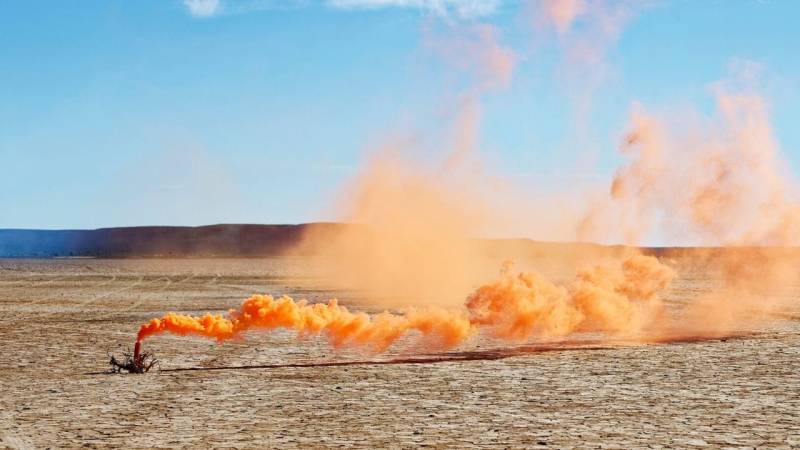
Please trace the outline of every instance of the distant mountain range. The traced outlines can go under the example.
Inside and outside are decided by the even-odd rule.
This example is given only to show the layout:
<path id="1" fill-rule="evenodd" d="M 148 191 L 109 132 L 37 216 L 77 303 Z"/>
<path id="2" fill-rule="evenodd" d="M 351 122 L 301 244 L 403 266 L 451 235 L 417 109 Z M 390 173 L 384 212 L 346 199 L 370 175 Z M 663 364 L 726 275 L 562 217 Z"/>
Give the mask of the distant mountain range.
<path id="1" fill-rule="evenodd" d="M 0 229 L 0 258 L 15 258 L 94 257 L 100 258 L 241 257 L 258 257 L 281 256 L 292 250 L 296 252 L 297 246 L 307 231 L 321 235 L 332 235 L 347 228 L 359 227 L 358 225 L 335 223 L 310 223 L 291 225 L 224 224 L 193 227 L 171 226 L 153 226 L 106 228 L 91 230 L 56 230 Z M 625 246 L 609 246 L 587 243 L 563 243 L 535 241 L 527 239 L 475 239 L 476 244 L 484 246 L 488 252 L 500 255 L 542 255 L 566 254 L 583 251 L 616 252 L 624 250 Z M 661 256 L 679 256 L 685 252 L 699 250 L 673 247 L 649 247 L 640 249 L 645 253 Z"/>
<path id="2" fill-rule="evenodd" d="M 298 243 L 304 233 L 312 228 L 334 229 L 348 225 L 332 223 L 313 223 L 297 225 L 234 225 L 226 224 L 192 227 L 154 226 L 105 228 L 93 230 L 52 230 L 0 229 L 0 257 L 190 257 L 242 257 L 275 256 L 283 254 Z"/>

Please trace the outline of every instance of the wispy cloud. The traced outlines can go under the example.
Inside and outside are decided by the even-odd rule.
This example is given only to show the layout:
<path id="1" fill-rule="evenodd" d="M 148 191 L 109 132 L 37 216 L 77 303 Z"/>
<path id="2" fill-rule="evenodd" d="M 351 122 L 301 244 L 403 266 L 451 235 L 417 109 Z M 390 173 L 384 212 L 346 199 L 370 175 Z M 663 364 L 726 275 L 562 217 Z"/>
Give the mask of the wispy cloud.
<path id="1" fill-rule="evenodd" d="M 196 17 L 211 17 L 218 13 L 220 9 L 220 0 L 183 0 L 183 2 L 190 14 Z"/>
<path id="2" fill-rule="evenodd" d="M 312 5 L 316 2 L 327 2 L 327 0 L 216 0 L 181 0 L 190 15 L 200 18 L 205 18 L 236 15 L 265 11 L 292 9 L 307 7 Z"/>
<path id="3" fill-rule="evenodd" d="M 327 2 L 331 7 L 346 9 L 374 9 L 392 7 L 424 10 L 431 13 L 442 16 L 457 16 L 463 18 L 475 18 L 488 16 L 494 14 L 499 8 L 501 0 L 328 0 Z"/>
<path id="4" fill-rule="evenodd" d="M 490 16 L 498 10 L 503 0 L 240 0 L 236 1 L 224 0 L 182 0 L 183 4 L 192 16 L 200 18 L 206 18 L 223 15 L 238 14 L 264 10 L 306 7 L 316 4 L 322 4 L 333 8 L 353 10 L 364 9 L 399 8 L 419 10 L 442 17 L 456 17 L 462 19 L 472 19 Z"/>

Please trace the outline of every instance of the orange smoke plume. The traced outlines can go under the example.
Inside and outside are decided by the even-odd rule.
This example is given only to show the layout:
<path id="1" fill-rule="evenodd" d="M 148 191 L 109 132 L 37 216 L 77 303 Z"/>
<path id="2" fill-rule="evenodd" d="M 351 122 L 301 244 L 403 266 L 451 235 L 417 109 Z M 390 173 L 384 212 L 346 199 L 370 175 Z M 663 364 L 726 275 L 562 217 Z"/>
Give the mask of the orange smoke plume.
<path id="1" fill-rule="evenodd" d="M 179 335 L 195 335 L 223 341 L 238 337 L 244 332 L 255 329 L 270 330 L 280 328 L 294 329 L 300 333 L 326 333 L 334 347 L 359 346 L 376 351 L 384 350 L 407 332 L 415 330 L 442 347 L 446 348 L 459 344 L 470 332 L 470 323 L 463 314 L 433 308 L 425 311 L 410 310 L 405 315 L 397 315 L 386 312 L 371 316 L 364 313 L 353 313 L 333 299 L 327 303 L 308 304 L 303 300 L 296 302 L 288 297 L 274 298 L 270 296 L 255 295 L 242 303 L 238 310 L 231 310 L 227 317 L 209 314 L 199 317 L 169 313 L 159 319 L 153 319 L 141 327 L 137 336 L 137 343 L 155 334 L 167 332 Z"/>

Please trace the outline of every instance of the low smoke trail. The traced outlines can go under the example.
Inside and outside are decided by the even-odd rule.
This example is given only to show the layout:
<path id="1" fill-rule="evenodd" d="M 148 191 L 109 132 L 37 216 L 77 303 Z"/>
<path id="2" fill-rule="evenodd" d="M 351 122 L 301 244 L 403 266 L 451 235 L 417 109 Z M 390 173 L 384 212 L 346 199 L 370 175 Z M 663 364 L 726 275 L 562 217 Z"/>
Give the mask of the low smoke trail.
<path id="1" fill-rule="evenodd" d="M 637 335 L 661 313 L 659 294 L 675 276 L 673 271 L 651 256 L 633 255 L 617 266 L 599 266 L 580 272 L 570 285 L 557 285 L 535 273 L 513 273 L 509 264 L 504 267 L 501 278 L 478 288 L 466 301 L 464 310 L 436 308 L 410 309 L 401 314 L 385 312 L 374 315 L 352 312 L 334 300 L 324 303 L 309 304 L 303 300 L 297 301 L 285 296 L 277 299 L 270 296 L 256 295 L 244 301 L 239 310 L 231 310 L 227 316 L 205 314 L 200 317 L 170 313 L 144 324 L 137 335 L 137 347 L 147 338 L 164 332 L 180 335 L 193 335 L 215 339 L 220 342 L 241 336 L 245 331 L 256 330 L 293 329 L 301 335 L 325 333 L 333 347 L 355 347 L 377 352 L 383 351 L 409 332 L 416 331 L 432 346 L 443 349 L 457 346 L 474 333 L 485 330 L 491 337 L 520 342 L 535 336 L 542 337 L 564 336 L 583 331 L 602 331 L 614 335 Z"/>
<path id="2" fill-rule="evenodd" d="M 277 299 L 267 295 L 254 295 L 242 303 L 239 309 L 230 311 L 227 317 L 208 314 L 199 317 L 169 313 L 159 319 L 154 319 L 141 327 L 137 336 L 137 343 L 155 334 L 167 332 L 180 335 L 195 335 L 223 341 L 238 337 L 244 332 L 254 329 L 271 330 L 279 328 L 293 329 L 302 334 L 325 333 L 334 347 L 356 346 L 379 352 L 384 350 L 407 332 L 414 329 L 443 348 L 449 348 L 461 342 L 471 331 L 470 322 L 462 312 L 431 308 L 424 310 L 410 310 L 401 316 L 386 312 L 374 315 L 352 312 L 334 300 L 324 303 L 309 304 L 303 300 L 297 301 L 285 296 Z"/>

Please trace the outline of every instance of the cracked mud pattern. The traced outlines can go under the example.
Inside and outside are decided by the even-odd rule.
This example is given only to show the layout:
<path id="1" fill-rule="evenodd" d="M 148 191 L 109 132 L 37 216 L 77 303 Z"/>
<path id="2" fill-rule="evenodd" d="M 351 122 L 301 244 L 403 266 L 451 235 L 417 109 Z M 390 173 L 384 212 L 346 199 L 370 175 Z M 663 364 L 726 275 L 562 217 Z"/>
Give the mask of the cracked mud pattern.
<path id="1" fill-rule="evenodd" d="M 299 260 L 182 260 L 136 261 L 64 260 L 42 261 L 0 260 L 0 447 L 17 448 L 113 447 L 280 448 L 300 447 L 434 448 L 800 448 L 800 327 L 795 310 L 781 323 L 752 335 L 703 342 L 632 346 L 593 345 L 591 340 L 510 347 L 497 342 L 473 341 L 457 352 L 433 356 L 413 342 L 402 342 L 384 356 L 331 350 L 321 338 L 295 339 L 293 333 L 252 334 L 244 341 L 217 345 L 200 339 L 159 336 L 145 343 L 162 361 L 162 372 L 139 376 L 95 374 L 106 370 L 106 352 L 118 352 L 130 346 L 140 323 L 167 310 L 220 312 L 236 306 L 250 293 L 267 292 L 323 300 L 335 295 L 358 310 L 359 297 L 316 287 Z M 678 302 L 689 281 L 679 280 L 670 301 Z M 222 367 L 226 370 L 173 370 Z"/>

